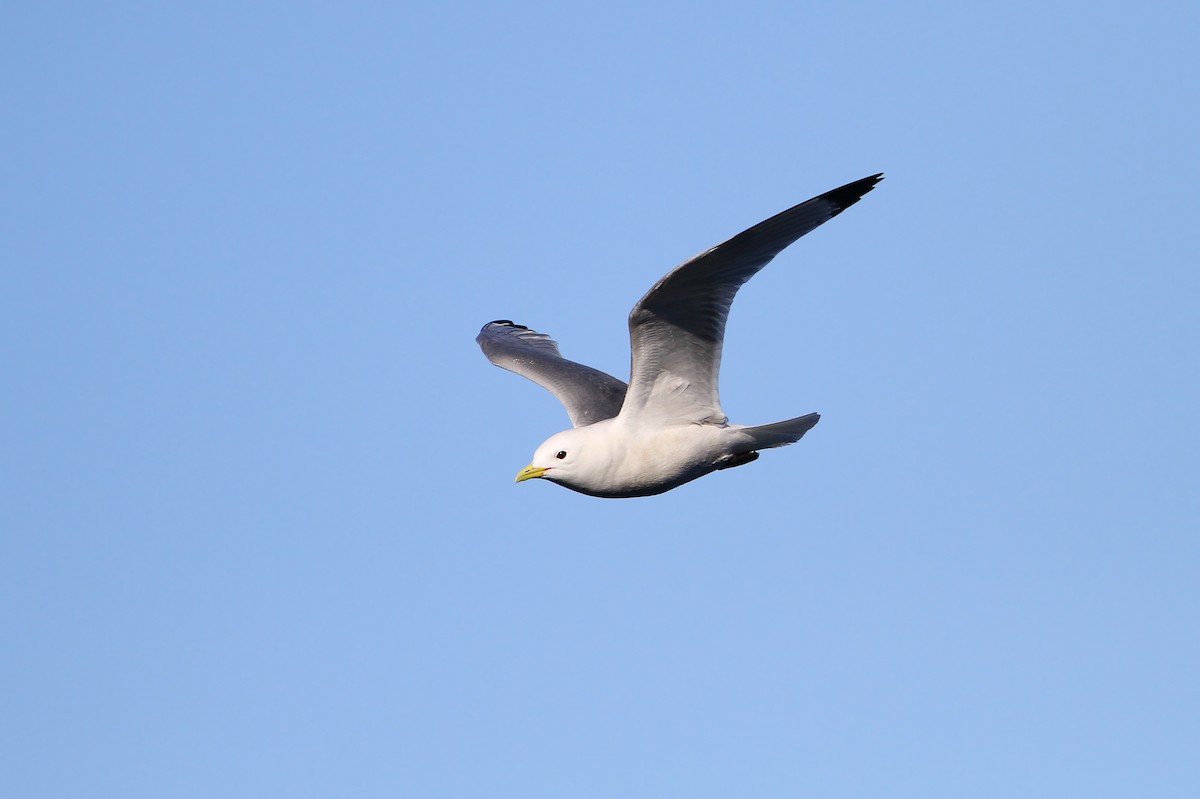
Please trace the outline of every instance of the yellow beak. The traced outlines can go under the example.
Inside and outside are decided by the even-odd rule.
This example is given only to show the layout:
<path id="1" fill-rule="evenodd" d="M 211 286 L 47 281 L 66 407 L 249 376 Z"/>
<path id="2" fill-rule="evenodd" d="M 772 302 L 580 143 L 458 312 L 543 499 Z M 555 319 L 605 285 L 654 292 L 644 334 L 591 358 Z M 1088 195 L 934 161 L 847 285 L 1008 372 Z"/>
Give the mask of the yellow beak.
<path id="1" fill-rule="evenodd" d="M 519 472 L 516 478 L 515 482 L 519 483 L 526 480 L 543 477 L 547 469 L 530 465 Z"/>

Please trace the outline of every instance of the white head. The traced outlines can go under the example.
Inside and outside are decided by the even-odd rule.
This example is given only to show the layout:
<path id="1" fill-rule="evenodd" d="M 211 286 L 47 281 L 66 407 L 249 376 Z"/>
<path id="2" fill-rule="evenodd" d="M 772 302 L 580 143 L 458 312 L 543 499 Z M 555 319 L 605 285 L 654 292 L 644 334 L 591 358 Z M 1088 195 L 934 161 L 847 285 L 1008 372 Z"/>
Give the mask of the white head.
<path id="1" fill-rule="evenodd" d="M 596 427 L 607 426 L 603 423 L 568 430 L 555 434 L 539 446 L 535 452 L 531 463 L 517 475 L 516 482 L 537 478 L 543 478 L 583 493 L 594 493 L 603 487 L 612 462 L 610 448 L 601 436 L 596 435 Z"/>
<path id="2" fill-rule="evenodd" d="M 516 483 L 535 478 L 543 478 L 557 482 L 569 481 L 570 476 L 577 467 L 583 448 L 579 428 L 561 432 L 548 439 L 537 448 L 530 464 L 517 475 Z"/>

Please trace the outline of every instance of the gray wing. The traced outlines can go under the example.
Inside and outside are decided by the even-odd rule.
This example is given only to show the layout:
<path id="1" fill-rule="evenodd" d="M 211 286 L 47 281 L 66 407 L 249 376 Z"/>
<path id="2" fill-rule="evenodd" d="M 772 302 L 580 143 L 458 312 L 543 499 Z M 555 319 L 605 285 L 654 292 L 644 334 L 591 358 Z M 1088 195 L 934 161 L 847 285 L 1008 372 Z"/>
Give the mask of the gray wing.
<path id="1" fill-rule="evenodd" d="M 498 320 L 484 325 L 476 340 L 487 358 L 495 365 L 526 377 L 553 393 L 565 407 L 574 427 L 582 427 L 617 415 L 624 400 L 627 386 L 624 382 L 603 372 L 561 357 L 556 343 L 550 337 L 507 320 Z"/>
<path id="2" fill-rule="evenodd" d="M 718 396 L 718 378 L 724 333 L 729 310 L 738 289 L 791 243 L 855 203 L 882 179 L 881 173 L 851 183 L 800 204 L 758 224 L 677 267 L 656 284 L 634 307 L 629 318 L 632 353 L 631 381 L 622 413 L 630 416 L 652 414 L 699 422 L 725 423 Z"/>

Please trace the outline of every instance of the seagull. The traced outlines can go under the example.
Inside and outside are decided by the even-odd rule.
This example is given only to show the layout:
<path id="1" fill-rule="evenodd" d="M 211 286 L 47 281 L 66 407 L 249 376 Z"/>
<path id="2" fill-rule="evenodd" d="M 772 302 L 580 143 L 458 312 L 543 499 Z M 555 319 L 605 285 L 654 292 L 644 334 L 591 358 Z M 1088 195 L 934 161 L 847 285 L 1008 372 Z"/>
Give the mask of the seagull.
<path id="1" fill-rule="evenodd" d="M 718 378 L 725 327 L 732 302 L 739 288 L 787 246 L 857 202 L 883 178 L 882 172 L 829 191 L 770 218 L 676 267 L 647 292 L 630 312 L 631 371 L 629 384 L 604 372 L 563 358 L 551 337 L 505 319 L 485 324 L 476 340 L 486 357 L 495 365 L 525 377 L 550 391 L 565 407 L 574 428 L 553 435 L 536 449 L 531 464 L 519 472 L 515 482 L 541 478 L 587 495 L 609 499 L 657 495 L 716 471 L 744 465 L 758 459 L 760 450 L 795 443 L 820 420 L 817 412 L 763 426 L 732 425 L 719 405 Z"/>

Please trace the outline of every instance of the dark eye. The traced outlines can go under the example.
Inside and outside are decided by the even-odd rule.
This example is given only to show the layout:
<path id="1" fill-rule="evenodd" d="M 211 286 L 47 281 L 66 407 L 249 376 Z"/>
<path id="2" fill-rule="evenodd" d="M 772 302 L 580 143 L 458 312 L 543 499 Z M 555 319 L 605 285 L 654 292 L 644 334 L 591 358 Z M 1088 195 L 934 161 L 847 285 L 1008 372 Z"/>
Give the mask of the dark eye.
<path id="1" fill-rule="evenodd" d="M 556 460 L 557 459 L 565 459 L 566 455 L 567 455 L 566 451 L 558 451 L 555 455 Z"/>

